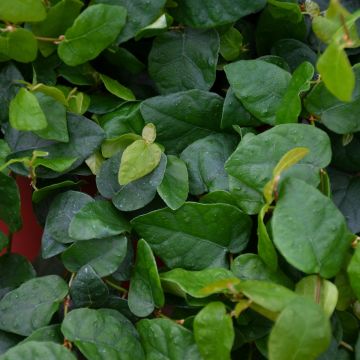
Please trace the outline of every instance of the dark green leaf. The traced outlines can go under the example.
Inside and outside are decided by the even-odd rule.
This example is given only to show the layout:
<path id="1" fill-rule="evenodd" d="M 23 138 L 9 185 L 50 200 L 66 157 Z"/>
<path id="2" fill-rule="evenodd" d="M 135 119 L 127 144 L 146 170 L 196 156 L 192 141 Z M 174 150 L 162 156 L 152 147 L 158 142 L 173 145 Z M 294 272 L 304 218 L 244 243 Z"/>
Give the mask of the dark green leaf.
<path id="1" fill-rule="evenodd" d="M 164 33 L 157 37 L 149 54 L 149 71 L 150 75 L 155 82 L 158 89 L 161 94 L 166 94 L 193 89 L 209 90 L 212 86 L 215 80 L 217 59 L 220 45 L 219 37 L 216 31 L 212 30 L 203 31 L 187 28 L 183 31 L 173 31 Z"/>
<path id="2" fill-rule="evenodd" d="M 137 333 L 132 324 L 124 317 L 119 313 L 113 310 L 104 309 L 102 310 L 95 310 L 83 308 L 71 311 L 64 319 L 61 329 L 65 337 L 74 343 L 87 358 L 103 360 L 110 359 L 122 359 L 126 360 L 135 359 L 141 360 L 145 358 Z M 117 314 L 114 317 L 113 313 Z"/>
<path id="3" fill-rule="evenodd" d="M 1 359 L 1 355 L 7 351 L 9 349 L 13 347 L 23 339 L 21 336 L 10 333 L 5 332 L 0 330 L 0 357 Z"/>
<path id="4" fill-rule="evenodd" d="M 69 226 L 69 234 L 71 238 L 78 240 L 88 240 L 98 238 L 102 238 L 120 234 L 126 232 L 130 231 L 129 223 L 117 212 L 110 202 L 103 200 L 92 202 L 90 202 L 84 205 L 75 215 L 72 219 Z"/>
<path id="5" fill-rule="evenodd" d="M 184 161 L 172 155 L 168 155 L 166 168 L 163 179 L 161 183 L 157 188 L 157 192 L 169 208 L 175 210 L 182 206 L 185 202 L 188 196 L 189 188 L 188 170 Z"/>
<path id="6" fill-rule="evenodd" d="M 75 66 L 83 63 L 96 57 L 115 40 L 124 26 L 126 21 L 126 10 L 124 7 L 100 4 L 89 7 L 78 16 L 72 26 L 68 28 L 65 34 L 65 39 L 59 44 L 58 53 L 61 59 L 68 65 Z"/>
<path id="7" fill-rule="evenodd" d="M 241 34 L 238 30 L 232 27 L 224 33 L 220 35 L 220 53 L 225 60 L 230 61 L 236 60 L 240 55 L 242 49 L 243 42 L 243 38 Z"/>
<path id="8" fill-rule="evenodd" d="M 180 153 L 184 148 L 193 142 L 210 134 L 214 131 L 220 130 L 220 124 L 222 104 L 222 98 L 214 93 L 205 92 L 200 90 L 191 90 L 169 95 L 156 97 L 145 100 L 141 105 L 141 113 L 146 123 L 154 123 L 157 130 L 157 141 L 165 146 L 167 153 L 176 154 Z"/>
<path id="9" fill-rule="evenodd" d="M 130 285 L 128 297 L 128 304 L 130 309 L 136 316 L 145 317 L 152 313 L 156 307 L 160 308 L 164 306 L 164 296 L 160 281 L 156 263 L 154 256 L 150 247 L 142 238 L 138 243 L 137 250 L 136 261 L 130 281 Z"/>
<path id="10" fill-rule="evenodd" d="M 300 180 L 294 179 L 286 179 L 281 186 L 278 201 L 274 212 L 272 222 L 273 238 L 275 245 L 288 262 L 305 273 L 319 273 L 322 277 L 330 278 L 337 274 L 341 267 L 348 249 L 351 243 L 352 236 L 347 228 L 345 219 L 329 198 L 320 193 L 317 189 Z"/>
<path id="11" fill-rule="evenodd" d="M 223 134 L 212 134 L 189 145 L 181 154 L 181 159 L 186 163 L 189 174 L 189 189 L 191 194 L 197 195 L 218 190 L 229 190 L 229 184 L 228 175 L 225 171 L 224 166 L 225 162 L 234 150 L 235 150 L 238 140 L 235 136 Z"/>
<path id="12" fill-rule="evenodd" d="M 68 292 L 67 284 L 59 277 L 55 275 L 50 275 L 29 280 L 16 289 L 6 294 L 0 302 L 0 311 L 2 315 L 0 322 L 0 329 L 24 336 L 30 335 L 35 330 L 49 324 L 53 315 L 57 310 L 60 304 Z"/>
<path id="13" fill-rule="evenodd" d="M 62 262 L 67 269 L 72 272 L 77 272 L 83 265 L 90 265 L 100 277 L 103 277 L 111 274 L 116 271 L 116 270 L 122 262 L 126 255 L 127 241 L 126 236 L 116 236 L 108 238 L 82 241 L 77 242 L 72 245 L 62 253 Z"/>
<path id="14" fill-rule="evenodd" d="M 61 182 L 42 187 L 34 191 L 32 195 L 32 200 L 35 204 L 38 203 L 52 195 L 54 196 L 54 195 L 62 190 L 69 188 L 74 188 L 78 187 L 81 183 L 82 182 L 75 182 L 70 180 L 66 180 Z"/>
<path id="15" fill-rule="evenodd" d="M 154 211 L 138 217 L 132 220 L 135 229 L 150 245 L 156 254 L 161 257 L 169 268 L 181 267 L 191 270 L 198 270 L 210 267 L 226 266 L 226 251 L 237 253 L 244 249 L 248 241 L 251 228 L 251 221 L 249 217 L 233 206 L 224 204 L 208 204 L 186 203 L 177 210 L 163 209 Z M 204 220 L 208 226 L 202 226 Z"/>
<path id="16" fill-rule="evenodd" d="M 7 21 L 17 23 L 21 23 L 27 21 L 32 22 L 44 20 L 46 16 L 45 8 L 41 0 L 2 0 L 0 6 L 0 18 Z"/>
<path id="17" fill-rule="evenodd" d="M 167 359 L 176 360 L 200 360 L 201 358 L 192 333 L 184 327 L 177 324 L 169 319 L 144 319 L 137 323 L 137 329 L 140 335 L 141 339 L 146 355 L 146 359 L 151 360 Z"/>
<path id="18" fill-rule="evenodd" d="M 218 359 L 230 360 L 230 354 L 235 336 L 231 317 L 226 312 L 226 308 L 224 304 L 220 302 L 212 302 L 202 309 L 196 316 L 194 320 L 194 336 L 199 349 L 200 354 L 207 360 L 220 360 Z"/>

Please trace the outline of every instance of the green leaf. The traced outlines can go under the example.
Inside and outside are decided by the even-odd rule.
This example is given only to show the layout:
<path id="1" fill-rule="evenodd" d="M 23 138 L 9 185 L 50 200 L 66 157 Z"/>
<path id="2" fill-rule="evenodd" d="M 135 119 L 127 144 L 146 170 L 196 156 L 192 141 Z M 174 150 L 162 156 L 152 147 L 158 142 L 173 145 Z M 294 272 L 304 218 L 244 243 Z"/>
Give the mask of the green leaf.
<path id="1" fill-rule="evenodd" d="M 288 87 L 277 111 L 276 112 L 275 124 L 292 123 L 296 123 L 301 112 L 302 108 L 301 100 L 300 95 L 304 92 L 310 90 L 310 82 L 313 77 L 314 73 L 314 69 L 312 65 L 308 62 L 304 62 L 295 70 L 293 74 Z"/>
<path id="2" fill-rule="evenodd" d="M 81 64 L 96 57 L 115 40 L 125 24 L 127 14 L 126 9 L 120 6 L 115 6 L 100 4 L 93 5 L 85 9 L 76 19 L 73 25 L 65 32 L 65 39 L 58 45 L 58 53 L 60 58 L 68 65 L 73 66 Z"/>
<path id="3" fill-rule="evenodd" d="M 0 172 L 0 195 L 1 199 L 0 206 L 0 219 L 4 221 L 8 225 L 11 232 L 15 232 L 19 230 L 22 226 L 22 220 L 20 210 L 20 196 L 18 188 L 15 180 L 11 177 L 4 174 Z"/>
<path id="4" fill-rule="evenodd" d="M 188 171 L 185 162 L 173 155 L 167 155 L 167 162 L 164 177 L 161 183 L 157 188 L 157 192 L 169 208 L 175 210 L 182 206 L 185 202 L 188 196 L 189 188 Z"/>
<path id="5" fill-rule="evenodd" d="M 9 240 L 7 236 L 1 231 L 0 232 L 0 252 L 4 251 L 2 250 L 4 249 L 8 246 Z"/>
<path id="6" fill-rule="evenodd" d="M 220 43 L 218 33 L 214 30 L 195 30 L 188 28 L 182 31 L 170 31 L 160 35 L 155 40 L 149 55 L 149 74 L 155 82 L 158 89 L 161 94 L 166 94 L 193 89 L 209 90 L 215 81 L 217 61 Z"/>
<path id="7" fill-rule="evenodd" d="M 342 101 L 349 102 L 352 100 L 352 96 L 355 86 L 355 76 L 350 63 L 344 50 L 344 49 L 337 44 L 334 43 L 329 45 L 323 54 L 319 58 L 317 64 L 317 68 L 325 85 L 330 92 Z"/>
<path id="8" fill-rule="evenodd" d="M 74 278 L 70 288 L 70 295 L 75 307 L 100 307 L 107 300 L 109 293 L 108 287 L 106 285 L 99 276 L 90 265 L 86 265 L 79 270 Z"/>
<path id="9" fill-rule="evenodd" d="M 141 178 L 150 173 L 159 165 L 161 157 L 162 152 L 160 147 L 156 144 L 149 144 L 144 140 L 137 140 L 127 147 L 123 153 L 120 166 L 118 179 L 120 185 L 125 185 L 133 181 Z"/>
<path id="10" fill-rule="evenodd" d="M 106 158 L 110 158 L 111 157 L 119 151 L 123 151 L 135 141 L 138 140 L 142 140 L 142 137 L 139 135 L 131 133 L 127 134 L 121 135 L 115 138 L 106 140 L 102 143 L 101 148 L 102 155 Z"/>
<path id="11" fill-rule="evenodd" d="M 220 53 L 225 60 L 230 61 L 236 60 L 240 56 L 242 49 L 243 41 L 243 37 L 239 31 L 233 27 L 232 27 L 224 33 L 220 35 Z"/>
<path id="12" fill-rule="evenodd" d="M 232 280 L 235 276 L 229 270 L 222 268 L 211 268 L 198 271 L 190 271 L 178 268 L 170 271 L 161 273 L 161 282 L 165 291 L 185 298 L 187 294 L 195 298 L 202 298 L 208 296 L 208 294 L 205 290 L 206 287 L 220 281 Z"/>
<path id="13" fill-rule="evenodd" d="M 294 179 L 286 179 L 281 186 L 278 201 L 273 214 L 272 223 L 273 238 L 276 246 L 289 263 L 298 269 L 308 274 L 317 273 L 326 278 L 330 278 L 337 274 L 341 267 L 348 249 L 351 243 L 352 236 L 347 228 L 345 219 L 329 198 L 320 193 L 317 189 L 300 180 Z M 302 201 L 305 197 L 306 202 Z"/>
<path id="14" fill-rule="evenodd" d="M 360 270 L 360 248 L 358 244 L 357 246 L 349 264 L 347 270 L 348 275 L 351 286 L 357 298 L 360 299 L 360 284 L 359 286 L 360 273 L 359 268 Z"/>
<path id="15" fill-rule="evenodd" d="M 46 18 L 46 11 L 44 6 L 41 0 L 2 0 L 0 6 L 0 18 L 9 22 L 20 23 L 27 21 L 32 22 L 40 21 Z"/>
<path id="16" fill-rule="evenodd" d="M 48 125 L 45 115 L 35 95 L 30 92 L 24 88 L 21 88 L 14 99 L 11 101 L 9 111 L 9 117 L 11 126 L 17 130 L 32 131 L 45 129 Z"/>
<path id="17" fill-rule="evenodd" d="M 169 154 L 178 154 L 188 146 L 195 141 L 209 135 L 214 131 L 220 131 L 220 126 L 221 112 L 223 100 L 217 94 L 194 89 L 165 96 L 161 96 L 150 98 L 142 102 L 140 107 L 141 113 L 146 123 L 152 123 L 156 126 L 157 132 L 157 141 L 163 145 Z"/>
<path id="18" fill-rule="evenodd" d="M 49 8 L 46 18 L 43 21 L 32 24 L 31 29 L 34 34 L 42 37 L 57 38 L 61 35 L 63 35 L 68 28 L 71 27 L 74 21 L 78 16 L 83 5 L 83 2 L 79 0 L 61 0 Z M 56 50 L 56 45 L 50 42 L 39 41 L 38 45 L 39 49 L 43 56 L 47 57 Z"/>
<path id="19" fill-rule="evenodd" d="M 156 307 L 160 308 L 164 306 L 164 294 L 161 285 L 156 263 L 154 256 L 150 247 L 143 239 L 140 239 L 138 243 L 135 264 L 130 281 L 130 284 L 128 298 L 128 304 L 131 312 L 140 317 L 145 317 L 151 314 Z"/>
<path id="20" fill-rule="evenodd" d="M 225 164 L 226 171 L 235 178 L 230 185 L 232 195 L 236 198 L 237 202 L 242 209 L 248 213 L 253 214 L 259 212 L 263 204 L 262 195 L 262 191 L 267 182 L 272 178 L 272 173 L 274 168 L 284 154 L 295 147 L 305 147 L 309 149 L 309 154 L 297 164 L 293 166 L 282 174 L 282 178 L 290 177 L 297 177 L 317 186 L 319 182 L 319 170 L 325 167 L 329 164 L 331 157 L 330 141 L 326 133 L 314 127 L 301 124 L 281 124 L 256 136 L 250 134 L 246 135 L 238 147 Z"/>
<path id="21" fill-rule="evenodd" d="M 123 218 L 110 202 L 103 200 L 98 200 L 100 201 L 91 202 L 84 205 L 75 215 L 72 219 L 69 226 L 69 236 L 76 240 L 88 240 L 98 238 L 103 238 L 119 234 L 130 231 L 129 223 Z"/>
<path id="22" fill-rule="evenodd" d="M 22 337 L 21 336 L 5 332 L 0 330 L 0 360 L 1 358 L 2 353 L 3 354 L 9 349 L 13 347 L 22 340 Z"/>
<path id="23" fill-rule="evenodd" d="M 11 291 L 4 296 L 0 302 L 0 309 L 2 316 L 0 323 L 0 329 L 24 336 L 28 336 L 35 330 L 49 324 L 53 315 L 57 310 L 60 304 L 68 292 L 67 284 L 58 276 L 54 275 L 50 275 L 29 280 L 16 289 Z"/>
<path id="24" fill-rule="evenodd" d="M 75 182 L 70 180 L 66 180 L 61 182 L 52 184 L 51 185 L 45 186 L 34 191 L 32 195 L 32 200 L 34 204 L 39 203 L 51 195 L 54 195 L 59 192 L 63 189 L 77 187 L 82 183 L 80 182 Z"/>
<path id="25" fill-rule="evenodd" d="M 135 37 L 135 41 L 137 41 L 143 38 L 146 38 L 156 36 L 166 31 L 173 21 L 173 18 L 169 15 L 165 13 L 166 14 L 163 14 L 157 19 L 154 22 L 143 28 L 138 32 L 137 33 Z"/>
<path id="26" fill-rule="evenodd" d="M 312 300 L 321 306 L 324 312 L 329 319 L 332 315 L 336 306 L 338 298 L 338 291 L 335 285 L 331 282 L 320 277 L 316 275 L 312 275 L 301 279 L 296 285 L 295 292 L 308 298 Z"/>
<path id="27" fill-rule="evenodd" d="M 112 94 L 124 100 L 130 101 L 135 100 L 136 100 L 134 95 L 132 91 L 128 88 L 122 85 L 117 81 L 103 74 L 100 74 L 100 78 L 104 85 L 107 90 Z"/>
<path id="28" fill-rule="evenodd" d="M 85 205 L 94 201 L 90 196 L 84 193 L 72 191 L 68 191 L 58 195 L 51 204 L 49 212 L 46 219 L 45 232 L 49 234 L 55 240 L 61 243 L 70 243 L 75 241 L 68 233 L 70 224 L 75 214 L 81 210 Z"/>
<path id="29" fill-rule="evenodd" d="M 169 319 L 162 319 L 144 319 L 138 322 L 136 326 L 141 338 L 141 341 L 145 351 L 146 359 L 151 360 L 157 360 L 161 358 L 167 359 L 180 360 L 184 359 L 189 360 L 200 360 L 201 357 L 193 336 L 192 332 L 182 326 L 177 324 Z"/>
<path id="30" fill-rule="evenodd" d="M 58 344 L 48 341 L 41 342 L 37 341 L 28 341 L 30 342 L 23 343 L 13 347 L 7 351 L 4 355 L 0 357 L 1 360 L 19 360 L 26 359 L 49 360 L 75 360 L 76 358 L 71 351 L 66 348 L 62 345 Z"/>
<path id="31" fill-rule="evenodd" d="M 20 28 L 13 29 L 14 30 L 0 34 L 0 53 L 16 61 L 26 63 L 31 62 L 35 60 L 37 55 L 37 42 L 32 32 L 26 29 Z M 0 13 L 1 15 L 1 8 Z"/>
<path id="32" fill-rule="evenodd" d="M 42 327 L 34 331 L 31 335 L 24 339 L 21 343 L 25 343 L 30 341 L 45 342 L 50 341 L 54 343 L 63 344 L 64 339 L 61 333 L 60 328 L 60 324 L 53 324 L 55 325 L 50 325 Z"/>
<path id="33" fill-rule="evenodd" d="M 61 329 L 65 337 L 76 345 L 85 357 L 91 359 L 137 359 L 141 360 L 145 359 L 142 347 L 139 340 L 139 336 L 131 323 L 126 318 L 116 311 L 107 309 L 97 310 L 83 308 L 71 311 L 64 319 Z"/>
<path id="34" fill-rule="evenodd" d="M 207 360 L 213 360 L 226 359 L 230 360 L 230 354 L 233 344 L 235 336 L 231 317 L 226 313 L 226 309 L 224 304 L 220 302 L 212 302 L 202 309 L 196 316 L 194 320 L 194 336 L 199 349 L 200 354 Z"/>
<path id="35" fill-rule="evenodd" d="M 189 190 L 192 195 L 197 195 L 218 190 L 229 190 L 229 182 L 228 175 L 225 171 L 224 166 L 225 162 L 229 157 L 236 147 L 238 140 L 235 136 L 224 134 L 212 134 L 204 138 L 198 140 L 189 145 L 180 155 L 182 160 L 186 163 L 189 174 Z"/>
<path id="36" fill-rule="evenodd" d="M 8 292 L 16 288 L 25 282 L 35 277 L 36 274 L 34 269 L 30 262 L 24 257 L 18 254 L 5 254 L 0 257 L 0 298 Z"/>
<path id="37" fill-rule="evenodd" d="M 131 222 L 138 234 L 149 243 L 156 255 L 160 256 L 169 268 L 181 267 L 190 270 L 198 270 L 210 267 L 217 267 L 226 266 L 226 251 L 237 253 L 244 249 L 249 239 L 251 227 L 251 221 L 249 217 L 233 206 L 224 204 L 209 204 L 185 203 L 182 207 L 174 211 L 166 208 L 158 210 L 136 217 Z M 203 226 L 204 222 L 208 225 Z"/>
<path id="38" fill-rule="evenodd" d="M 247 15 L 260 11 L 265 6 L 266 2 L 265 0 L 256 0 L 249 2 L 245 0 L 236 1 L 235 4 L 232 0 L 227 0 L 219 2 L 215 0 L 207 0 L 197 3 L 190 0 L 184 0 L 178 2 L 176 7 L 172 8 L 170 12 L 175 18 L 175 19 L 184 24 L 196 28 L 209 28 L 234 22 Z"/>
<path id="39" fill-rule="evenodd" d="M 114 236 L 114 237 L 76 242 L 64 251 L 61 258 L 64 265 L 70 272 L 77 272 L 82 267 L 89 264 L 101 278 L 111 274 L 116 271 L 126 256 L 127 240 L 125 236 Z"/>
<path id="40" fill-rule="evenodd" d="M 304 359 L 313 360 L 317 359 L 319 355 L 325 351 L 330 344 L 331 334 L 330 323 L 320 307 L 309 300 L 304 298 L 300 298 L 295 300 L 285 308 L 278 318 L 271 332 L 268 344 L 269 350 L 269 359 L 286 360 L 290 358 L 296 360 Z"/>
<path id="41" fill-rule="evenodd" d="M 235 94 L 241 101 L 245 108 L 258 119 L 270 125 L 274 125 L 276 117 L 276 113 L 286 92 L 291 80 L 291 75 L 286 71 L 273 64 L 260 60 L 243 60 L 227 65 L 224 67 L 227 78 Z M 261 82 L 261 88 L 258 87 Z"/>

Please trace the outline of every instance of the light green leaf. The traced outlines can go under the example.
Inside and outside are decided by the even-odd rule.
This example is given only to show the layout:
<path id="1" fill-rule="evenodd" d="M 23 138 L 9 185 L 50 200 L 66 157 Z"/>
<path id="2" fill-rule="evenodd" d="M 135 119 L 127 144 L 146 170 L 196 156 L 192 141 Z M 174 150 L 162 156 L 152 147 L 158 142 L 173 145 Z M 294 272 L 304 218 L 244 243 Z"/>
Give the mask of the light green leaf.
<path id="1" fill-rule="evenodd" d="M 268 344 L 269 348 L 269 360 L 286 360 L 290 359 L 297 360 L 313 360 L 317 359 L 319 355 L 325 351 L 330 344 L 331 336 L 331 330 L 329 321 L 323 312 L 319 305 L 315 304 L 305 298 L 299 298 L 290 303 L 279 316 L 271 332 Z"/>
<path id="2" fill-rule="evenodd" d="M 88 240 L 98 238 L 104 238 L 130 231 L 130 225 L 114 207 L 111 203 L 105 200 L 98 200 L 98 201 L 87 203 L 75 215 L 71 220 L 69 227 L 69 236 L 76 240 Z"/>
<path id="3" fill-rule="evenodd" d="M 36 96 L 24 88 L 21 88 L 14 99 L 10 103 L 9 113 L 9 117 L 10 123 L 12 127 L 18 130 L 30 131 L 39 130 L 45 129 L 48 125 L 45 115 L 41 108 Z"/>
<path id="4" fill-rule="evenodd" d="M 100 78 L 104 85 L 107 90 L 112 94 L 124 100 L 129 101 L 136 100 L 135 96 L 132 91 L 128 88 L 120 84 L 118 81 L 111 78 L 103 74 L 100 74 Z"/>
<path id="5" fill-rule="evenodd" d="M 154 143 L 154 142 L 156 138 L 156 128 L 154 124 L 153 123 L 149 123 L 143 128 L 142 133 L 142 138 L 148 143 Z"/>
<path id="6" fill-rule="evenodd" d="M 326 278 L 330 278 L 337 274 L 341 267 L 353 237 L 347 227 L 344 217 L 329 198 L 320 193 L 317 189 L 301 180 L 293 179 L 286 179 L 281 186 L 278 200 L 272 217 L 272 232 L 274 242 L 277 248 L 289 263 L 298 269 L 308 274 L 317 273 Z"/>
<path id="7" fill-rule="evenodd" d="M 115 138 L 105 140 L 102 144 L 101 147 L 102 154 L 105 158 L 109 158 L 116 154 L 118 151 L 122 151 L 122 152 L 135 141 L 137 140 L 141 140 L 143 138 L 139 135 L 131 133 L 130 133 L 128 134 L 124 134 L 119 136 Z"/>
<path id="8" fill-rule="evenodd" d="M 210 267 L 217 267 L 226 266 L 226 252 L 237 253 L 244 249 L 249 239 L 251 227 L 251 221 L 249 217 L 233 206 L 225 204 L 211 204 L 185 203 L 182 207 L 174 211 L 167 208 L 154 211 L 134 218 L 131 222 L 138 234 L 149 243 L 156 255 L 162 258 L 166 265 L 170 268 L 180 267 L 190 270 L 198 270 Z M 205 221 L 208 226 L 202 226 Z"/>
<path id="9" fill-rule="evenodd" d="M 226 312 L 226 308 L 224 304 L 220 302 L 212 302 L 202 309 L 196 316 L 194 320 L 194 336 L 200 352 L 204 359 L 211 360 L 230 360 L 230 354 L 233 344 L 235 336 L 231 317 Z"/>
<path id="10" fill-rule="evenodd" d="M 313 275 L 302 278 L 296 285 L 295 292 L 308 298 L 312 300 L 321 306 L 324 312 L 329 319 L 331 317 L 335 309 L 338 299 L 338 291 L 336 286 L 331 282 L 320 277 L 316 275 Z"/>
<path id="11" fill-rule="evenodd" d="M 126 148 L 122 155 L 118 178 L 120 185 L 125 185 L 133 181 L 141 178 L 150 173 L 159 165 L 162 151 L 158 144 L 148 144 L 143 140 L 137 140 Z"/>
<path id="12" fill-rule="evenodd" d="M 360 281 L 359 283 L 360 275 L 360 248 L 359 244 L 358 244 L 353 255 L 349 264 L 347 270 L 348 275 L 351 286 L 358 299 L 360 299 Z"/>
<path id="13" fill-rule="evenodd" d="M 165 172 L 164 177 L 161 183 L 157 188 L 157 192 L 169 208 L 175 210 L 182 206 L 185 202 L 188 196 L 189 188 L 188 171 L 185 162 L 177 157 L 172 155 L 167 155 L 167 163 Z"/>
<path id="14" fill-rule="evenodd" d="M 317 68 L 325 85 L 330 92 L 342 101 L 348 102 L 352 100 L 352 96 L 355 85 L 355 76 L 350 63 L 343 48 L 334 43 L 329 45 L 325 51 L 320 57 L 317 63 Z"/>
<path id="15" fill-rule="evenodd" d="M 58 53 L 60 58 L 68 65 L 73 66 L 81 64 L 96 57 L 115 40 L 126 22 L 126 9 L 120 6 L 116 6 L 99 4 L 93 5 L 85 9 L 76 19 L 73 25 L 65 32 L 65 39 L 58 45 Z"/>
<path id="16" fill-rule="evenodd" d="M 232 27 L 224 33 L 220 35 L 220 53 L 225 60 L 230 61 L 236 60 L 239 57 L 242 50 L 243 41 L 243 37 L 239 31 L 233 27 Z"/>
<path id="17" fill-rule="evenodd" d="M 7 293 L 0 301 L 0 311 L 2 315 L 0 323 L 0 329 L 24 336 L 28 336 L 35 330 L 49 324 L 53 315 L 56 311 L 66 295 L 68 291 L 67 283 L 57 275 L 50 275 L 31 279 L 24 283 L 18 288 Z"/>
<path id="18" fill-rule="evenodd" d="M 129 309 L 138 317 L 145 317 L 149 315 L 154 311 L 155 307 L 160 308 L 164 306 L 164 294 L 161 285 L 156 263 L 154 256 L 150 247 L 143 239 L 140 239 L 138 243 L 136 255 L 136 260 L 130 281 L 128 300 Z"/>
<path id="19" fill-rule="evenodd" d="M 40 0 L 2 0 L 0 4 L 0 18 L 7 21 L 17 23 L 21 23 L 26 21 L 30 22 L 34 22 L 43 20 L 46 16 L 46 11 L 42 1 Z"/>

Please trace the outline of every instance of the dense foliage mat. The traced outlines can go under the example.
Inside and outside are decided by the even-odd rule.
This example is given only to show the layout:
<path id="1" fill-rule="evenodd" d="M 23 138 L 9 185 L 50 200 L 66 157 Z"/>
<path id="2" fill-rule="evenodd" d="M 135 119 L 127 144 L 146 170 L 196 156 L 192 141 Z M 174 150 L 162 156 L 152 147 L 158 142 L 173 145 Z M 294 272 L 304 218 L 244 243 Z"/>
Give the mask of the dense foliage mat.
<path id="1" fill-rule="evenodd" d="M 360 360 L 360 169 L 360 0 L 231 0 L 0 0 L 0 219 L 8 228 L 0 236 L 0 359 L 181 360 L 269 359 L 274 360 Z M 33 189 L 33 208 L 43 229 L 41 255 L 34 264 L 12 251 L 12 235 L 22 228 L 21 203 L 16 178 L 27 175 Z"/>

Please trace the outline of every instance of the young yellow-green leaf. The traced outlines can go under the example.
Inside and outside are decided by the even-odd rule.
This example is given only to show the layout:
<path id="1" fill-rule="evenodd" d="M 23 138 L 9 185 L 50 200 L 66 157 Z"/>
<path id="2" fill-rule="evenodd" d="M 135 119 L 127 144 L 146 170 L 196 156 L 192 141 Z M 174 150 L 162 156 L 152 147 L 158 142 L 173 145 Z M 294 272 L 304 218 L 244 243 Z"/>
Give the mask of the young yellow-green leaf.
<path id="1" fill-rule="evenodd" d="M 148 144 L 143 140 L 137 140 L 125 149 L 122 156 L 121 161 L 120 167 L 118 175 L 118 180 L 120 185 L 125 185 L 133 181 L 143 177 L 153 171 L 158 165 L 160 161 L 162 152 L 160 147 L 156 144 Z"/>
<path id="2" fill-rule="evenodd" d="M 59 56 L 67 65 L 74 66 L 84 63 L 89 60 L 96 58 L 99 54 L 113 42 L 114 42 L 122 29 L 126 21 L 126 9 L 120 6 L 100 4 L 90 6 L 77 17 L 73 25 L 66 31 L 64 40 L 59 44 L 58 51 Z"/>
<path id="3" fill-rule="evenodd" d="M 135 96 L 132 91 L 128 88 L 119 83 L 118 81 L 111 78 L 103 74 L 100 74 L 100 78 L 102 81 L 106 89 L 112 94 L 124 100 L 130 101 L 135 100 L 136 100 Z"/>
<path id="4" fill-rule="evenodd" d="M 348 58 L 343 48 L 336 43 L 332 43 L 327 48 L 323 54 L 320 57 L 317 63 L 317 68 L 328 90 L 339 99 L 346 102 L 351 101 L 355 85 L 355 76 Z"/>
<path id="5" fill-rule="evenodd" d="M 9 117 L 10 123 L 12 127 L 18 130 L 31 131 L 45 129 L 48 124 L 45 116 L 35 95 L 29 92 L 26 88 L 21 88 L 15 98 L 11 101 L 9 111 Z"/>
<path id="6" fill-rule="evenodd" d="M 0 19 L 3 20 L 15 23 L 19 23 L 27 21 L 30 22 L 34 22 L 43 20 L 46 16 L 46 11 L 42 0 L 0 0 Z"/>
<path id="7" fill-rule="evenodd" d="M 130 280 L 130 284 L 128 298 L 128 304 L 132 313 L 139 317 L 145 317 L 149 315 L 154 311 L 155 307 L 160 308 L 164 306 L 164 295 L 160 280 L 155 258 L 149 245 L 142 239 L 138 242 L 136 260 L 132 275 Z"/>
<path id="8" fill-rule="evenodd" d="M 63 91 L 58 88 L 53 86 L 49 86 L 41 83 L 39 83 L 35 85 L 28 84 L 29 91 L 30 90 L 34 92 L 39 92 L 49 96 L 53 98 L 62 104 L 62 105 L 67 106 L 68 102 Z"/>
<path id="9" fill-rule="evenodd" d="M 352 257 L 348 267 L 347 270 L 351 286 L 358 299 L 360 300 L 360 245 L 358 244 L 354 254 Z"/>
<path id="10" fill-rule="evenodd" d="M 153 123 L 149 123 L 143 128 L 142 133 L 142 138 L 148 143 L 154 143 L 154 142 L 156 138 L 156 128 L 154 124 Z"/>
<path id="11" fill-rule="evenodd" d="M 327 280 L 323 279 L 319 276 L 315 275 L 311 275 L 300 280 L 296 285 L 295 292 L 308 298 L 312 300 L 323 308 L 324 313 L 330 318 L 335 309 L 337 303 L 338 297 L 338 291 L 336 286 L 331 282 Z"/>
<path id="12" fill-rule="evenodd" d="M 271 331 L 268 344 L 269 350 L 269 360 L 313 360 L 317 359 L 320 354 L 325 351 L 330 344 L 331 336 L 331 332 L 330 323 L 320 306 L 303 297 L 299 297 L 293 301 L 285 308 L 277 319 L 275 324 Z"/>
<path id="13" fill-rule="evenodd" d="M 102 155 L 106 158 L 110 158 L 118 152 L 123 151 L 135 141 L 138 140 L 142 140 L 142 136 L 132 133 L 127 133 L 129 134 L 124 134 L 112 139 L 107 139 L 102 143 L 101 148 Z"/>
<path id="14" fill-rule="evenodd" d="M 77 92 L 76 94 L 71 96 L 68 101 L 69 109 L 70 111 L 75 113 L 78 114 L 84 114 L 87 110 L 90 104 L 90 96 L 82 92 Z"/>
<path id="15" fill-rule="evenodd" d="M 235 336 L 232 320 L 229 314 L 226 313 L 226 308 L 224 304 L 220 302 L 212 302 L 202 309 L 196 316 L 194 320 L 194 336 L 200 352 L 204 359 L 209 360 L 230 360 L 230 354 L 233 344 Z"/>

